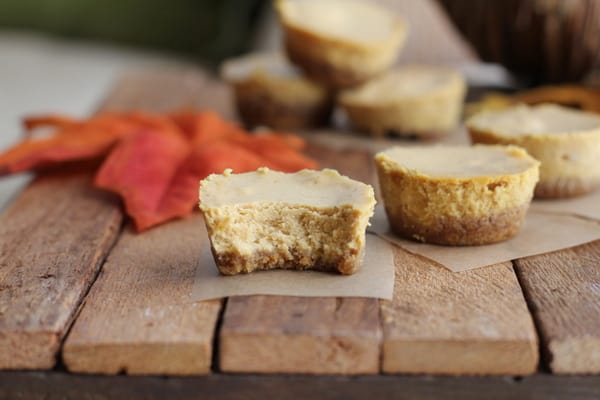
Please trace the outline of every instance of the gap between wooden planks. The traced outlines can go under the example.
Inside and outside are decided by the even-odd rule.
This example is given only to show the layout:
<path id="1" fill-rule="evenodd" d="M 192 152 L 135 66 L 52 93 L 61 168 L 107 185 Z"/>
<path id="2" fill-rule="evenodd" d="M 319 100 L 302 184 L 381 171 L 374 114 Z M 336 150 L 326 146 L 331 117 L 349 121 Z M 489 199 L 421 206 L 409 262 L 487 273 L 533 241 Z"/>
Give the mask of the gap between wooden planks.
<path id="1" fill-rule="evenodd" d="M 576 247 L 552 253 L 525 258 L 515 262 L 515 267 L 540 331 L 543 351 L 552 373 L 569 374 L 600 374 L 600 240 Z"/>
<path id="2" fill-rule="evenodd" d="M 91 187 L 91 174 L 75 170 L 58 174 L 46 174 L 39 177 L 24 190 L 0 217 L 0 369 L 48 369 L 54 366 L 59 345 L 85 293 L 93 281 L 102 261 L 118 234 L 121 224 L 122 216 L 117 202 L 112 198 Z"/>

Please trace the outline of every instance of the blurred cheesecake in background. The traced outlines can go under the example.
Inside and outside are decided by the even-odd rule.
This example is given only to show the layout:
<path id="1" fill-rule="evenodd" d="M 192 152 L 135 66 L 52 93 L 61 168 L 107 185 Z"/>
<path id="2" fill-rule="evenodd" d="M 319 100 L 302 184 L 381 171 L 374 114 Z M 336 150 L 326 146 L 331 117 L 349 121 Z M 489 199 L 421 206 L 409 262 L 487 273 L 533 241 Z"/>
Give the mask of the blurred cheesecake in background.
<path id="1" fill-rule="evenodd" d="M 400 136 L 430 137 L 443 135 L 456 126 L 460 118 L 467 84 L 460 74 L 450 68 L 427 66 L 404 66 L 381 75 L 359 87 L 342 92 L 338 100 L 354 126 L 375 136 L 380 136 L 390 133 Z"/>
<path id="2" fill-rule="evenodd" d="M 580 111 L 556 105 L 544 104 L 535 106 L 519 105 L 504 110 L 484 112 L 473 116 L 466 122 L 472 142 L 492 144 L 513 144 L 524 148 L 535 158 L 541 162 L 540 173 L 540 180 L 535 190 L 536 197 L 545 198 L 557 198 L 577 196 L 591 192 L 600 186 L 600 117 L 596 114 Z"/>
<path id="3" fill-rule="evenodd" d="M 232 85 L 238 112 L 244 123 L 249 127 L 264 126 L 275 129 L 288 130 L 306 129 L 323 125 L 328 123 L 332 108 L 332 96 L 327 89 L 301 75 L 298 70 L 288 63 L 282 54 L 276 53 L 253 54 L 226 61 L 221 67 L 221 77 Z"/>
<path id="4" fill-rule="evenodd" d="M 407 33 L 407 23 L 393 12 L 375 3 L 357 0 L 332 0 L 328 1 L 314 0 L 279 0 L 276 4 L 279 17 L 284 33 L 285 46 L 289 59 L 300 67 L 308 76 L 333 88 L 343 88 L 355 86 L 386 70 L 394 63 L 403 44 Z"/>

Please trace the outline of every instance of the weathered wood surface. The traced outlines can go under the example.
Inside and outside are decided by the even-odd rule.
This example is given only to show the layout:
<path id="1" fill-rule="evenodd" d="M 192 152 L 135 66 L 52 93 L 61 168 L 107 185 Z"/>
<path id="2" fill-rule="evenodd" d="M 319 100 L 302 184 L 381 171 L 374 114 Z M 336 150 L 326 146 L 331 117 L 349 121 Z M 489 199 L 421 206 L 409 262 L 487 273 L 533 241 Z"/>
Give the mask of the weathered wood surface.
<path id="1" fill-rule="evenodd" d="M 112 197 L 92 188 L 90 174 L 75 171 L 70 173 L 49 173 L 40 177 L 15 199 L 13 204 L 0 215 L 0 369 L 45 369 L 54 367 L 59 346 L 83 298 L 96 276 L 103 260 L 119 233 L 122 217 L 118 202 Z M 106 99 L 100 110 L 113 110 L 125 108 L 165 108 L 193 105 L 195 98 L 191 94 L 206 89 L 208 80 L 199 77 L 197 72 L 181 71 L 166 75 L 158 71 L 154 73 L 127 76 L 124 80 L 135 84 L 120 84 Z"/>
<path id="2" fill-rule="evenodd" d="M 387 375 L 349 377 L 345 376 L 259 375 L 219 374 L 195 377 L 172 377 L 168 378 L 143 376 L 86 376 L 52 372 L 0 372 L 0 400 L 160 400 L 171 398 L 180 400 L 203 399 L 219 400 L 310 399 L 336 400 L 369 399 L 436 400 L 521 400 L 597 400 L 600 396 L 600 376 L 553 376 L 546 374 L 539 374 L 516 380 L 510 377 L 463 377 Z"/>
<path id="3" fill-rule="evenodd" d="M 510 263 L 459 273 L 453 273 L 425 259 L 397 249 L 396 254 L 396 279 L 394 297 L 391 302 L 383 301 L 381 307 L 384 332 L 383 359 L 383 373 L 474 374 L 498 374 L 523 375 L 535 372 L 538 360 L 538 349 L 535 329 L 518 282 Z"/>
<path id="4" fill-rule="evenodd" d="M 197 214 L 191 218 L 167 224 L 138 235 L 128 228 L 118 241 L 103 267 L 87 298 L 86 302 L 67 339 L 62 353 L 64 363 L 69 370 L 74 372 L 114 374 L 124 371 L 130 374 L 200 374 L 210 372 L 213 336 L 220 307 L 220 301 L 190 303 L 190 296 L 199 253 L 202 247 L 208 245 L 201 240 L 204 227 L 201 215 Z"/>
<path id="5" fill-rule="evenodd" d="M 116 200 L 91 187 L 91 174 L 74 170 L 69 172 L 42 175 L 28 186 L 0 216 L 0 369 L 45 369 L 54 367 L 60 343 L 81 301 L 94 279 L 103 260 L 117 236 L 121 225 L 122 215 Z"/>
<path id="6" fill-rule="evenodd" d="M 213 336 L 221 302 L 217 301 L 190 303 L 190 295 L 200 250 L 203 245 L 201 231 L 205 229 L 201 217 L 196 215 L 185 220 L 163 225 L 139 235 L 128 229 L 122 236 L 109 257 L 66 341 L 62 355 L 68 369 L 75 372 L 115 374 L 124 371 L 130 374 L 201 374 L 210 372 Z M 172 73 L 154 73 L 133 75 L 122 79 L 103 108 L 108 109 L 139 108 L 157 110 L 197 106 L 205 93 L 210 93 L 211 81 L 198 71 L 172 71 Z"/>
<path id="7" fill-rule="evenodd" d="M 381 335 L 377 300 L 352 298 L 312 298 L 269 296 L 246 296 L 229 298 L 221 331 L 219 353 L 221 370 L 227 372 L 294 373 L 329 374 L 371 374 L 379 372 L 380 349 Z"/>
<path id="8" fill-rule="evenodd" d="M 349 299 L 269 296 L 230 297 L 225 310 L 223 324 L 220 333 L 219 366 L 222 371 L 233 372 L 340 374 L 372 374 L 379 373 L 381 336 L 378 300 L 353 298 Z M 354 178 L 367 182 L 371 181 L 373 171 L 370 156 L 365 152 L 353 150 L 328 150 L 312 145 L 308 152 L 320 161 L 322 167 L 333 167 Z"/>
<path id="9" fill-rule="evenodd" d="M 230 299 L 219 336 L 218 366 L 224 371 L 373 374 L 382 368 L 385 373 L 494 374 L 526 375 L 535 371 L 538 359 L 537 338 L 519 283 L 510 264 L 453 274 L 418 257 L 396 249 L 397 272 L 395 299 L 381 305 L 381 321 L 378 301 L 370 299 L 325 299 L 258 296 Z M 122 216 L 113 199 L 89 188 L 89 175 L 63 173 L 44 176 L 22 193 L 0 218 L 0 368 L 51 368 L 61 340 L 120 228 Z M 196 257 L 192 252 L 202 244 L 191 240 L 202 225 L 192 219 L 161 227 L 142 237 L 127 231 L 119 241 L 91 293 L 67 341 L 63 355 L 67 367 L 74 371 L 107 373 L 198 374 L 209 372 L 214 331 L 219 312 L 219 302 L 187 303 Z M 598 344 L 599 296 L 598 243 L 573 249 L 517 261 L 515 266 L 541 333 L 542 347 L 547 352 L 552 370 L 559 373 L 600 373 Z M 103 106 L 106 110 L 126 108 L 167 109 L 182 106 L 206 106 L 232 116 L 225 87 L 192 70 L 133 75 L 124 79 Z M 338 146 L 333 150 L 311 145 L 308 152 L 322 161 L 323 167 L 331 167 L 360 180 L 373 183 L 372 159 L 368 153 Z M 176 260 L 162 258 L 171 251 L 178 256 Z M 37 227 L 52 226 L 52 232 Z"/>
<path id="10" fill-rule="evenodd" d="M 515 266 L 538 327 L 542 341 L 543 352 L 552 372 L 564 374 L 600 373 L 600 240 L 584 245 L 552 253 L 526 258 L 516 261 Z"/>
<path id="11" fill-rule="evenodd" d="M 235 113 L 231 105 L 231 93 L 227 86 L 202 70 L 195 68 L 175 68 L 169 69 L 163 69 L 136 71 L 124 75 L 116 82 L 109 95 L 102 103 L 101 110 L 116 111 L 127 109 L 139 109 L 159 111 L 165 111 L 184 108 L 196 108 L 218 110 L 223 117 L 230 119 L 235 117 Z"/>

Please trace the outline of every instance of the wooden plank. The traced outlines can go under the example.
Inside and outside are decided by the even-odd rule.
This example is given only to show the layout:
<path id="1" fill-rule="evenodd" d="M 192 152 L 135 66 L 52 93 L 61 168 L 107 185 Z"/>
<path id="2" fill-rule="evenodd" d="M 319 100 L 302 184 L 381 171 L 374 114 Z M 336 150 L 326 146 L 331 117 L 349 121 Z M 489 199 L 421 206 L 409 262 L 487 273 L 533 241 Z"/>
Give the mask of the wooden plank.
<path id="1" fill-rule="evenodd" d="M 220 301 L 191 303 L 189 299 L 200 248 L 205 244 L 200 239 L 204 225 L 200 216 L 196 215 L 192 218 L 158 227 L 139 235 L 127 230 L 118 242 L 106 263 L 67 339 L 62 354 L 66 367 L 74 372 L 112 374 L 125 371 L 131 374 L 200 374 L 210 372 L 213 335 L 220 308 Z M 147 109 L 167 109 L 183 106 L 195 106 L 210 83 L 205 76 L 193 71 L 172 71 L 159 73 L 137 74 L 125 79 L 119 84 L 110 104 L 118 104 L 119 108 L 136 107 Z"/>
<path id="2" fill-rule="evenodd" d="M 509 263 L 458 273 L 453 273 L 422 258 L 397 249 L 396 254 L 396 279 L 393 302 L 382 302 L 381 308 L 384 328 L 383 371 L 389 373 L 474 374 L 500 374 L 523 375 L 535 372 L 538 361 L 538 351 L 535 329 L 514 271 Z"/>
<path id="3" fill-rule="evenodd" d="M 584 245 L 552 253 L 526 258 L 516 261 L 516 270 L 540 332 L 542 346 L 551 370 L 555 373 L 566 374 L 586 373 L 600 374 L 600 240 Z"/>
<path id="4" fill-rule="evenodd" d="M 93 399 L 130 400 L 160 400 L 168 398 L 187 400 L 206 398 L 213 400 L 229 400 L 300 399 L 344 400 L 361 399 L 445 400 L 512 400 L 516 399 L 539 400 L 597 400 L 600 396 L 600 376 L 560 376 L 545 374 L 538 374 L 520 379 L 508 377 L 483 377 L 463 376 L 459 377 L 416 375 L 324 376 L 290 375 L 281 374 L 273 375 L 217 374 L 205 376 L 183 377 L 123 376 L 89 376 L 52 372 L 37 373 L 25 372 L 0 372 L 0 400 L 70 400 Z"/>
<path id="5" fill-rule="evenodd" d="M 379 372 L 379 364 L 381 335 L 377 299 L 342 298 L 311 298 L 268 296 L 245 296 L 229 298 L 220 335 L 220 369 L 229 372 L 340 374 L 372 374 Z"/>
<path id="6" fill-rule="evenodd" d="M 0 369 L 42 369 L 51 368 L 55 365 L 58 348 L 84 295 L 93 281 L 103 260 L 119 233 L 122 217 L 118 204 L 115 199 L 91 187 L 91 175 L 80 166 L 40 176 L 22 192 L 0 217 Z"/>
<path id="7" fill-rule="evenodd" d="M 133 374 L 194 374 L 209 373 L 211 365 L 213 334 L 220 307 L 220 301 L 194 302 L 189 301 L 200 249 L 207 244 L 200 240 L 204 227 L 201 215 L 197 214 L 190 218 L 167 224 L 140 234 L 127 229 L 116 244 L 89 294 L 85 304 L 64 345 L 63 360 L 69 370 L 76 372 L 112 374 L 122 372 Z"/>
<path id="8" fill-rule="evenodd" d="M 229 372 L 248 372 L 271 373 L 277 372 L 327 374 L 373 374 L 379 372 L 381 331 L 377 299 L 310 298 L 271 296 L 230 297 L 226 307 L 220 337 L 219 357 L 221 370 Z M 373 175 L 371 159 L 369 153 L 353 150 L 326 150 L 312 145 L 308 152 L 319 159 L 324 167 L 332 167 L 356 179 L 370 183 Z"/>

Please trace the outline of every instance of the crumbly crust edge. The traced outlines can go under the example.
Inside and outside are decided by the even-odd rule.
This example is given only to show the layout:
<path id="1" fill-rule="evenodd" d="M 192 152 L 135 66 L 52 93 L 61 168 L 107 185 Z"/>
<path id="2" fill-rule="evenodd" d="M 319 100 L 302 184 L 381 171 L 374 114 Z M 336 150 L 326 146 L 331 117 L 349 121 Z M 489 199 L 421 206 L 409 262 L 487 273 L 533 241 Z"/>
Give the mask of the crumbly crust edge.
<path id="1" fill-rule="evenodd" d="M 386 208 L 388 219 L 393 232 L 403 237 L 427 243 L 456 246 L 491 244 L 507 240 L 515 236 L 520 230 L 528 208 L 528 203 L 520 207 L 514 207 L 486 215 L 460 218 L 441 216 L 428 225 L 424 225 L 420 222 L 410 218 L 401 213 L 394 213 Z"/>

